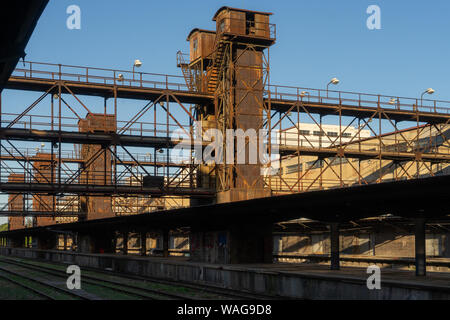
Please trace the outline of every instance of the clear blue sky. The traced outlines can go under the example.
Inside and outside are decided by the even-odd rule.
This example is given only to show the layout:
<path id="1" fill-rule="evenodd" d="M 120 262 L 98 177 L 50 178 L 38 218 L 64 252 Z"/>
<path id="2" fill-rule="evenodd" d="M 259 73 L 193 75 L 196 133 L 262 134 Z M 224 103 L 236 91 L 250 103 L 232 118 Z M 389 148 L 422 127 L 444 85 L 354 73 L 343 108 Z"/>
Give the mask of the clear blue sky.
<path id="1" fill-rule="evenodd" d="M 27 59 L 57 63 L 128 69 L 137 57 L 144 62 L 141 71 L 161 73 L 180 74 L 175 62 L 175 54 L 180 49 L 187 51 L 186 35 L 194 27 L 213 29 L 212 15 L 222 5 L 274 12 L 271 21 L 277 25 L 278 40 L 271 50 L 271 72 L 272 83 L 318 88 L 324 87 L 331 76 L 336 76 L 342 81 L 338 88 L 347 91 L 357 91 L 416 97 L 425 88 L 432 87 L 436 90 L 435 99 L 450 100 L 450 82 L 449 71 L 450 42 L 448 38 L 450 30 L 450 2 L 446 0 L 424 1 L 376 1 L 354 0 L 340 1 L 322 0 L 318 1 L 286 0 L 235 1 L 197 0 L 193 1 L 153 0 L 114 1 L 98 0 L 50 1 L 27 47 Z M 82 30 L 68 30 L 66 26 L 66 7 L 72 4 L 79 5 L 82 12 Z M 381 7 L 382 29 L 370 31 L 366 27 L 366 8 L 373 3 Z"/>
<path id="2" fill-rule="evenodd" d="M 432 87 L 437 91 L 433 98 L 450 101 L 450 70 L 449 66 L 450 48 L 449 34 L 450 30 L 450 0 L 422 1 L 377 1 L 355 0 L 337 1 L 327 0 L 305 1 L 265 0 L 255 1 L 231 0 L 226 2 L 214 0 L 179 1 L 169 0 L 162 1 L 148 0 L 118 1 L 94 0 L 52 0 L 46 8 L 26 49 L 27 60 L 34 61 L 130 70 L 134 59 L 139 59 L 144 63 L 140 71 L 182 75 L 176 64 L 176 54 L 178 50 L 188 51 L 186 36 L 193 27 L 213 29 L 212 15 L 223 5 L 256 10 L 274 12 L 271 21 L 277 25 L 277 42 L 270 51 L 272 84 L 292 85 L 323 89 L 330 78 L 337 77 L 342 81 L 335 89 L 411 97 L 418 97 L 425 88 Z M 4 90 L 4 110 L 22 110 L 41 94 L 35 94 Z M 70 30 L 66 28 L 66 8 L 73 3 L 81 7 L 81 30 Z M 366 8 L 373 3 L 381 8 L 381 30 L 368 30 L 366 26 Z M 144 105 L 141 101 L 136 107 L 136 111 Z"/>

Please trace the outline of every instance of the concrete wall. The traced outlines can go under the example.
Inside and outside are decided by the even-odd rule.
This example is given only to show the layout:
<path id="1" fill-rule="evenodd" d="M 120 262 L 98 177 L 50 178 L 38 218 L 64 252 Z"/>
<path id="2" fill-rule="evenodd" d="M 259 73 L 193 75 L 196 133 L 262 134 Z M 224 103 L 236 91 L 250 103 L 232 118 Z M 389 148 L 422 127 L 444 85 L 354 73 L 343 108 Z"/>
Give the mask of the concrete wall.
<path id="1" fill-rule="evenodd" d="M 340 244 L 341 254 L 358 255 L 364 255 L 388 257 L 415 257 L 415 244 L 414 235 L 391 230 L 383 230 L 383 232 L 366 233 L 344 234 L 340 236 Z M 321 234 L 304 234 L 274 235 L 274 254 L 302 255 L 305 254 L 330 254 L 330 242 L 328 232 Z M 426 250 L 427 256 L 450 258 L 450 234 L 426 234 Z"/>

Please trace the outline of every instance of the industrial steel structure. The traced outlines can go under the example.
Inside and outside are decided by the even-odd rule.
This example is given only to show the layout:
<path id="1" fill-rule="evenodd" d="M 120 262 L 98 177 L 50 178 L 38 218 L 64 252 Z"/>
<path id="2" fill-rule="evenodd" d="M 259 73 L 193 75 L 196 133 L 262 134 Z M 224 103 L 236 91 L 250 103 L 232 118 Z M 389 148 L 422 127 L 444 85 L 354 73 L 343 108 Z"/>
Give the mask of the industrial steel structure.
<path id="1" fill-rule="evenodd" d="M 68 222 L 67 217 L 80 221 L 178 208 L 218 204 L 329 189 L 435 177 L 445 173 L 450 160 L 450 101 L 444 101 L 276 85 L 270 82 L 270 47 L 276 43 L 276 26 L 270 22 L 271 13 L 221 7 L 214 16 L 215 30 L 193 29 L 188 36 L 190 55 L 177 52 L 177 60 L 182 76 L 23 61 L 14 71 L 6 84 L 5 89 L 35 92 L 40 94 L 19 112 L 6 99 L 0 100 L 0 191 L 9 197 L 0 214 L 10 216 L 11 229 L 17 228 L 20 215 L 37 217 L 35 227 L 60 222 Z M 249 235 L 256 240 L 238 255 L 233 248 L 248 231 L 243 227 L 227 232 L 228 241 L 222 242 L 222 233 L 213 234 L 219 244 L 229 244 L 229 253 L 222 253 L 220 248 L 210 248 L 215 262 L 240 262 L 246 254 L 255 261 L 269 261 L 266 257 L 272 246 L 266 243 L 272 224 L 280 219 L 262 219 L 267 224 Z M 220 161 L 213 163 L 198 163 L 199 152 L 194 143 L 186 144 L 189 156 L 181 161 L 172 153 L 173 148 L 185 142 L 179 135 L 180 131 L 193 140 L 195 135 L 203 136 L 208 129 L 218 129 L 222 134 Z M 289 218 L 306 217 L 331 223 L 331 250 L 335 253 L 339 251 L 338 217 L 301 211 L 289 214 Z M 257 145 L 266 156 L 267 162 L 239 163 L 227 159 L 236 159 L 242 152 L 247 161 L 250 148 Z M 191 247 L 205 247 L 205 227 L 191 223 Z M 239 145 L 236 137 L 226 134 L 231 129 L 246 133 L 245 147 Z M 130 115 L 129 100 L 143 104 Z M 263 130 L 264 136 L 251 136 L 248 130 Z M 317 141 L 313 142 L 308 131 L 313 124 Z M 426 206 L 438 211 L 437 216 L 447 215 L 439 207 Z M 425 222 L 421 219 L 418 227 L 423 237 Z M 333 255 L 331 264 L 338 267 L 339 256 Z M 193 259 L 204 259 L 205 251 L 198 255 L 192 254 Z M 114 238 L 115 231 L 108 229 L 106 238 Z M 201 154 L 210 142 L 201 141 Z M 263 242 L 262 254 L 250 253 L 260 247 Z M 105 239 L 95 245 L 107 247 Z M 329 124 L 337 129 L 332 132 L 326 129 Z M 44 145 L 35 149 L 36 142 Z M 229 230 L 222 223 L 221 230 Z"/>

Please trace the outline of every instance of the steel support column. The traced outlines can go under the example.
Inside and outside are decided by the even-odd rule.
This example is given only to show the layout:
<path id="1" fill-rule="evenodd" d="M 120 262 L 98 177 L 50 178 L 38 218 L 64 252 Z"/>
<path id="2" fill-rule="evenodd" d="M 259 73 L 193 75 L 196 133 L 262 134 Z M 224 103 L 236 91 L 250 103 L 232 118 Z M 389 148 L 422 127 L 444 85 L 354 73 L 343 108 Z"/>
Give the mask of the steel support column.
<path id="1" fill-rule="evenodd" d="M 123 232 L 123 244 L 122 253 L 123 255 L 127 255 L 128 251 L 128 231 L 124 231 L 126 232 Z"/>
<path id="2" fill-rule="evenodd" d="M 340 256 L 339 248 L 340 250 L 339 237 L 339 223 L 333 222 L 334 223 L 330 223 L 330 235 L 331 267 L 330 265 L 331 270 L 339 270 L 340 268 L 340 259 L 339 254 Z"/>
<path id="3" fill-rule="evenodd" d="M 416 272 L 416 276 L 426 276 L 426 241 L 425 226 L 426 226 L 424 218 L 415 219 L 415 258 Z"/>
<path id="4" fill-rule="evenodd" d="M 146 256 L 147 254 L 147 234 L 146 232 L 142 232 L 140 235 L 141 249 L 141 256 Z"/>
<path id="5" fill-rule="evenodd" d="M 162 234 L 163 242 L 163 256 L 165 257 L 169 257 L 169 231 L 168 229 L 164 229 Z"/>

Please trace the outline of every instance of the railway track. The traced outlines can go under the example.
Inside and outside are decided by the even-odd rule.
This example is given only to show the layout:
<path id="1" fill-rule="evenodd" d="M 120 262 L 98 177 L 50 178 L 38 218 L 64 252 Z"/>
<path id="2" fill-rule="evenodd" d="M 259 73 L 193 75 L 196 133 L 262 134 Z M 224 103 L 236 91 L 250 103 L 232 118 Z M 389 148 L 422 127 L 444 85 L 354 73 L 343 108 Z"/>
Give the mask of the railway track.
<path id="1" fill-rule="evenodd" d="M 70 296 L 79 299 L 84 300 L 88 300 L 85 296 L 76 292 L 65 289 L 52 284 L 46 281 L 39 280 L 25 275 L 19 272 L 16 272 L 6 268 L 0 266 L 0 271 L 7 274 L 14 276 L 21 279 L 22 281 L 19 281 L 10 278 L 3 275 L 3 278 L 21 287 L 33 292 L 39 296 L 42 296 L 48 299 L 52 300 L 56 300 L 54 297 L 41 291 L 41 290 L 36 289 L 29 285 L 23 282 L 23 281 L 30 282 L 39 285 L 39 286 L 49 288 L 64 295 Z"/>
<path id="2" fill-rule="evenodd" d="M 85 271 L 82 276 L 83 283 L 87 283 L 91 282 L 111 288 L 111 285 L 122 290 L 136 290 L 139 294 L 139 290 L 144 291 L 148 294 L 159 295 L 159 299 L 182 299 L 187 300 L 204 299 L 206 298 L 198 298 L 194 297 L 196 292 L 200 295 L 207 295 L 211 299 L 258 300 L 281 299 L 281 297 L 250 293 L 229 289 L 203 285 L 199 285 L 178 281 L 172 281 L 119 273 L 112 271 L 104 270 L 100 270 L 93 268 L 83 267 L 82 270 Z M 16 260 L 18 259 L 1 257 L 0 262 L 6 261 L 17 266 L 26 267 L 57 276 L 67 278 L 67 274 L 63 271 L 55 268 L 41 265 L 42 263 L 49 264 L 48 261 L 37 262 L 31 261 L 24 262 L 24 259 Z M 142 286 L 137 286 L 126 283 L 122 280 L 128 281 L 141 282 L 149 284 L 154 284 L 185 289 L 195 293 L 192 295 L 174 293 L 170 293 L 148 288 L 143 289 Z M 67 267 L 67 264 L 51 262 L 51 264 L 57 266 L 62 266 Z M 122 281 L 107 279 L 104 277 L 111 277 L 120 278 Z M 89 275 L 85 274 L 89 271 Z"/>
<path id="3" fill-rule="evenodd" d="M 189 299 L 190 297 L 177 295 L 141 287 L 135 286 L 121 282 L 98 278 L 86 275 L 82 275 L 82 280 L 83 284 L 87 284 L 111 290 L 127 295 L 146 300 L 167 299 Z M 34 264 L 21 262 L 11 259 L 1 257 L 0 262 L 44 274 L 64 279 L 67 279 L 68 275 L 63 271 L 48 267 L 38 266 Z M 87 298 L 85 296 L 77 294 L 75 290 L 62 289 L 62 288 L 52 285 L 47 284 L 34 278 L 28 277 L 23 275 L 0 267 L 0 270 L 5 270 L 10 273 L 25 278 L 30 281 L 36 281 L 48 286 L 56 290 L 59 290 L 72 295 L 83 298 Z"/>
<path id="4" fill-rule="evenodd" d="M 4 274 L 0 273 L 0 279 L 5 280 L 3 281 L 9 282 L 16 286 L 20 287 L 30 292 L 38 297 L 42 297 L 46 300 L 55 300 L 54 297 L 47 294 L 43 292 L 21 282 L 13 279 L 10 277 L 5 276 Z"/>

